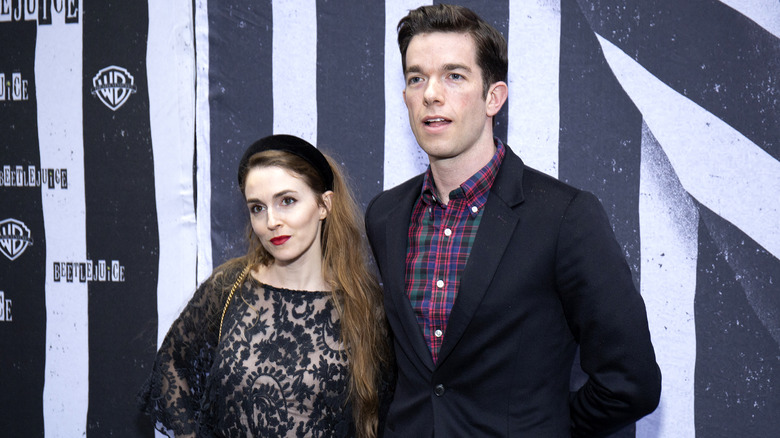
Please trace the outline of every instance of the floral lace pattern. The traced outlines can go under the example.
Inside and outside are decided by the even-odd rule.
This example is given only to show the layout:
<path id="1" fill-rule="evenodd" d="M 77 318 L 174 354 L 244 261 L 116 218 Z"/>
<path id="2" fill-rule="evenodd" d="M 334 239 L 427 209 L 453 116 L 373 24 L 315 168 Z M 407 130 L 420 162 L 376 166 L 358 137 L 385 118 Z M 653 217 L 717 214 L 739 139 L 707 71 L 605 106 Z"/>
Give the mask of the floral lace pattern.
<path id="1" fill-rule="evenodd" d="M 199 288 L 188 305 L 172 326 L 158 352 L 152 373 L 141 395 L 141 407 L 151 415 L 157 429 L 173 437 L 328 437 L 353 435 L 350 407 L 346 400 L 348 377 L 346 357 L 339 341 L 340 331 L 337 313 L 330 300 L 330 293 L 287 290 L 261 284 L 250 276 L 236 292 L 224 318 L 222 340 L 217 344 L 217 335 L 225 292 L 215 281 L 221 274 L 236 279 L 239 272 L 217 272 Z"/>

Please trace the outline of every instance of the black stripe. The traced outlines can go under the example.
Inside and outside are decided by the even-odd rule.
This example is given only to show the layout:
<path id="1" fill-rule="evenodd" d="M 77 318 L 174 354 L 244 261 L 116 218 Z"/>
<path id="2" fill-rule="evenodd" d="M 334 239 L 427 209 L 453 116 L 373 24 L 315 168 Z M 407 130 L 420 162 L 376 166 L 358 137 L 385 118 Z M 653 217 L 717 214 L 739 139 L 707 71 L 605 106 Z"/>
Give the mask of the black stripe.
<path id="1" fill-rule="evenodd" d="M 13 259 L 0 254 L 0 291 L 4 291 L 4 298 L 11 301 L 10 308 L 12 321 L 0 321 L 0 378 L 3 394 L 0 398 L 0 433 L 4 436 L 44 436 L 42 396 L 43 396 L 46 330 L 45 289 L 46 239 L 44 233 L 41 192 L 39 187 L 20 187 L 18 180 L 6 181 L 4 177 L 0 189 L 0 221 L 15 219 L 28 227 L 33 243 Z M 14 172 L 17 165 L 22 166 L 26 175 L 30 165 L 40 169 L 34 63 L 37 28 L 35 21 L 0 23 L 0 41 L 7 42 L 0 45 L 0 73 L 4 74 L 5 100 L 0 103 L 0 173 L 7 164 Z M 6 84 L 13 83 L 13 73 L 18 73 L 28 86 L 26 99 L 14 101 Z"/>
<path id="2" fill-rule="evenodd" d="M 710 238 L 717 244 L 719 254 L 728 254 L 726 261 L 729 266 L 729 272 L 734 272 L 734 277 L 738 279 L 753 310 L 759 320 L 773 338 L 778 347 L 780 347 L 780 291 L 776 283 L 776 279 L 780 278 L 780 260 L 769 252 L 738 228 L 723 218 L 712 212 L 704 207 L 700 207 L 702 220 L 706 225 Z M 780 364 L 780 356 L 774 355 L 775 360 Z"/>
<path id="3" fill-rule="evenodd" d="M 561 7 L 560 105 L 559 179 L 597 195 L 607 211 L 617 238 L 623 247 L 634 276 L 635 284 L 639 287 L 640 256 L 639 216 L 638 212 L 642 116 L 625 93 L 608 66 L 595 36 L 574 0 L 563 0 Z"/>
<path id="4" fill-rule="evenodd" d="M 273 129 L 272 18 L 271 1 L 235 0 L 231 2 L 209 2 L 209 83 L 211 171 L 211 233 L 213 262 L 216 266 L 229 259 L 246 253 L 246 233 L 248 218 L 245 205 L 237 184 L 237 173 L 238 163 L 245 149 L 255 140 L 271 134 Z"/>
<path id="5" fill-rule="evenodd" d="M 728 6 L 716 0 L 579 0 L 594 30 L 620 48 L 658 78 L 680 93 L 732 126 L 775 158 L 780 159 L 780 68 L 780 39 Z"/>
<path id="6" fill-rule="evenodd" d="M 115 259 L 123 270 L 124 281 L 93 281 L 89 283 L 89 409 L 87 419 L 87 435 L 96 437 L 115 436 L 151 436 L 151 422 L 139 414 L 135 402 L 135 396 L 146 378 L 156 349 L 157 327 L 156 295 L 159 259 L 159 249 L 146 69 L 148 19 L 146 2 L 134 2 L 132 6 L 122 1 L 92 2 L 83 14 L 83 53 L 84 95 L 83 100 L 87 257 L 96 264 L 103 259 L 110 265 Z M 112 65 L 123 67 L 133 76 L 137 92 L 130 95 L 124 105 L 113 111 L 91 92 L 93 77 L 102 69 Z"/>
<path id="7" fill-rule="evenodd" d="M 700 204 L 699 248 L 694 309 L 696 329 L 695 404 L 695 427 L 697 436 L 718 437 L 743 436 L 775 436 L 780 428 L 780 388 L 777 384 L 780 379 L 780 349 L 777 337 L 780 317 L 780 299 L 778 295 L 777 280 L 780 276 L 780 262 L 741 231 Z"/>
<path id="8" fill-rule="evenodd" d="M 447 3 L 460 5 L 470 9 L 476 13 L 500 32 L 508 39 L 509 15 L 509 0 L 496 1 L 472 0 L 461 0 L 452 2 L 448 1 L 437 1 L 433 4 Z M 507 142 L 508 116 L 509 100 L 507 100 L 500 112 L 494 118 L 494 136 Z"/>
<path id="9" fill-rule="evenodd" d="M 373 196 L 383 189 L 384 139 L 384 37 L 385 19 L 384 8 L 370 2 L 355 2 L 346 8 L 343 3 L 317 0 L 317 86 L 318 126 L 317 145 L 340 161 L 348 174 L 358 203 L 364 208 Z"/>
<path id="10" fill-rule="evenodd" d="M 561 35 L 559 96 L 560 118 L 559 151 L 559 179 L 596 194 L 606 209 L 618 241 L 622 244 L 638 290 L 640 277 L 640 244 L 638 202 L 641 150 L 641 116 L 622 89 L 609 68 L 597 41 L 575 1 L 561 0 Z M 630 438 L 635 436 L 635 425 L 631 424 L 611 437 Z M 585 379 L 584 373 L 576 366 L 571 373 L 575 380 Z"/>

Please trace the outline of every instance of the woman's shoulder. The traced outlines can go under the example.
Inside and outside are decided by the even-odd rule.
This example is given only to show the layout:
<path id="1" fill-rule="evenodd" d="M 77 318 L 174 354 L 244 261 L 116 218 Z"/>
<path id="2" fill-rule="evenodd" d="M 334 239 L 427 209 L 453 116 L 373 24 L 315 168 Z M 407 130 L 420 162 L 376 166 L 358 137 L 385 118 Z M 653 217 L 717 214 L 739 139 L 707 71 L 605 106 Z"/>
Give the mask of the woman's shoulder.
<path id="1" fill-rule="evenodd" d="M 227 261 L 215 268 L 210 275 L 203 283 L 209 283 L 219 285 L 226 283 L 232 284 L 241 274 L 247 265 L 246 257 L 239 257 Z"/>
<path id="2" fill-rule="evenodd" d="M 242 263 L 242 259 L 233 259 L 215 268 L 207 278 L 199 285 L 192 298 L 189 304 L 197 307 L 217 305 L 223 301 L 227 293 L 241 274 L 246 264 Z"/>

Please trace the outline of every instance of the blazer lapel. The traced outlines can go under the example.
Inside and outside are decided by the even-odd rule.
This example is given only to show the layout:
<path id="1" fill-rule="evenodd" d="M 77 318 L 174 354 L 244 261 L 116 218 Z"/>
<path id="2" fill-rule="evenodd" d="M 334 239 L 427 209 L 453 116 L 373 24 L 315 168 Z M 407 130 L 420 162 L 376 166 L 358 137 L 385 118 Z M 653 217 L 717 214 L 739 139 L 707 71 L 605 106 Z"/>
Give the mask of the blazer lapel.
<path id="1" fill-rule="evenodd" d="M 408 244 L 408 234 L 411 212 L 415 202 L 419 195 L 422 187 L 422 178 L 419 178 L 419 183 L 411 190 L 404 192 L 399 200 L 398 207 L 389 214 L 386 231 L 387 253 L 387 273 L 384 277 L 384 292 L 391 299 L 408 342 L 400 344 L 411 346 L 414 352 L 425 366 L 432 371 L 434 367 L 432 357 L 416 318 L 415 314 L 405 290 L 405 276 L 406 266 L 405 262 Z M 395 336 L 402 335 L 395 329 Z"/>
<path id="2" fill-rule="evenodd" d="M 447 331 L 438 356 L 437 364 L 443 363 L 461 338 L 484 296 L 508 245 L 512 234 L 519 224 L 519 214 L 512 209 L 523 201 L 522 180 L 523 162 L 506 146 L 506 154 L 490 192 L 469 258 L 462 274 L 458 293 L 447 323 Z"/>

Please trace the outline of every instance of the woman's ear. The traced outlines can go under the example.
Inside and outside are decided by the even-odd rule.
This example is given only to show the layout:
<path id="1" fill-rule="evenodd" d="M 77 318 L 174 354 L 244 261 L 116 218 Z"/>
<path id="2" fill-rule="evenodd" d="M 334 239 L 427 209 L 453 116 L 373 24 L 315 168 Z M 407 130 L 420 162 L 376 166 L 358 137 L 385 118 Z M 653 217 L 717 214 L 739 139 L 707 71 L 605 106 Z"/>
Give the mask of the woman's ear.
<path id="1" fill-rule="evenodd" d="M 322 201 L 324 205 L 320 207 L 320 220 L 325 219 L 328 215 L 332 207 L 332 198 L 334 194 L 333 191 L 328 190 L 322 194 Z"/>

